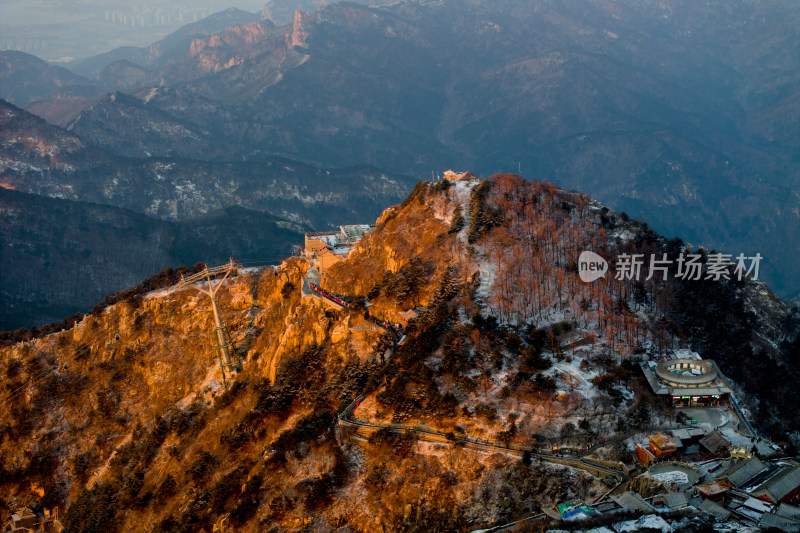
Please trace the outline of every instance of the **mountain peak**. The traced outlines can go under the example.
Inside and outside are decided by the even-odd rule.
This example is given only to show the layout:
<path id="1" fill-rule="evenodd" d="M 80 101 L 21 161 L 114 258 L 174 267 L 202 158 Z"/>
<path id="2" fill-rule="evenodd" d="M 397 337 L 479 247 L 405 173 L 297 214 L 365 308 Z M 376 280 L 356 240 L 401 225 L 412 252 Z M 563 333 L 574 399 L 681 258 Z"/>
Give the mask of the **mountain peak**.
<path id="1" fill-rule="evenodd" d="M 168 532 L 180 522 L 201 530 L 226 521 L 241 529 L 307 524 L 319 529 L 348 527 L 357 531 L 379 531 L 383 520 L 450 531 L 537 513 L 555 498 L 584 500 L 608 493 L 602 476 L 627 480 L 628 449 L 601 442 L 635 442 L 653 427 L 671 428 L 671 411 L 653 398 L 638 361 L 714 357 L 714 376 L 732 379 L 743 403 L 758 397 L 765 419 L 796 428 L 794 403 L 780 404 L 784 394 L 797 396 L 797 384 L 756 388 L 776 364 L 796 373 L 790 346 L 778 348 L 792 319 L 763 285 L 754 289 L 773 304 L 772 333 L 750 319 L 746 294 L 751 280 L 681 280 L 657 277 L 636 281 L 609 275 L 587 284 L 578 278 L 577 256 L 587 248 L 610 261 L 612 273 L 623 255 L 688 253 L 682 242 L 665 240 L 645 225 L 603 207 L 586 195 L 503 173 L 483 180 L 472 177 L 420 183 L 402 203 L 381 216 L 379 223 L 319 276 L 326 245 L 308 238 L 304 257 L 289 257 L 278 266 L 235 270 L 214 285 L 219 316 L 232 354 L 243 360 L 240 370 L 223 382 L 210 297 L 200 284 L 174 286 L 180 273 L 168 270 L 100 306 L 70 329 L 27 340 L 0 349 L 0 370 L 13 381 L 12 408 L 0 411 L 4 437 L 0 444 L 2 476 L 13 508 L 38 494 L 46 506 L 69 506 L 63 517 L 69 530 L 86 530 L 90 517 L 103 515 L 123 529 L 147 521 Z M 724 324 L 708 308 L 726 310 Z M 719 429 L 732 439 L 738 434 L 728 427 Z"/>
<path id="2" fill-rule="evenodd" d="M 308 34 L 307 26 L 308 16 L 299 10 L 296 10 L 294 15 L 291 34 L 287 36 L 288 44 L 292 47 L 305 47 Z"/>

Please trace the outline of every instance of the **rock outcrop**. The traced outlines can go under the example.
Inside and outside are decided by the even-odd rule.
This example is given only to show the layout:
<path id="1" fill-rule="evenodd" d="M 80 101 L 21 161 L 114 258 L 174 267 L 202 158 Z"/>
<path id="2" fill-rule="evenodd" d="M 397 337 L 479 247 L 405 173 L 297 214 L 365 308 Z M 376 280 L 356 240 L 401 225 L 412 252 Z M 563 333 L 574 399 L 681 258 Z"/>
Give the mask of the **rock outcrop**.
<path id="1" fill-rule="evenodd" d="M 297 9 L 294 15 L 291 33 L 287 37 L 288 44 L 292 47 L 305 47 L 308 36 L 308 29 L 307 24 L 308 16 Z"/>

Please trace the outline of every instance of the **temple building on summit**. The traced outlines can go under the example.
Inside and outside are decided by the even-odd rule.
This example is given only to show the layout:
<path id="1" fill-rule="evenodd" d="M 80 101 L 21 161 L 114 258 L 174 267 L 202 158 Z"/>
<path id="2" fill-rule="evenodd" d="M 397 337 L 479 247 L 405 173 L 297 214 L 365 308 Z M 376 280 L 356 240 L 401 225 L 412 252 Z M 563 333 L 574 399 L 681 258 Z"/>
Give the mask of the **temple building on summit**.
<path id="1" fill-rule="evenodd" d="M 375 228 L 370 225 L 350 225 L 340 226 L 338 231 L 305 233 L 304 254 L 318 270 L 320 275 L 324 274 L 329 268 L 343 259 L 363 236 Z"/>
<path id="2" fill-rule="evenodd" d="M 727 400 L 732 392 L 715 362 L 711 360 L 681 358 L 658 362 L 652 361 L 647 361 L 640 363 L 646 378 L 654 393 L 676 407 L 707 406 L 719 405 Z"/>

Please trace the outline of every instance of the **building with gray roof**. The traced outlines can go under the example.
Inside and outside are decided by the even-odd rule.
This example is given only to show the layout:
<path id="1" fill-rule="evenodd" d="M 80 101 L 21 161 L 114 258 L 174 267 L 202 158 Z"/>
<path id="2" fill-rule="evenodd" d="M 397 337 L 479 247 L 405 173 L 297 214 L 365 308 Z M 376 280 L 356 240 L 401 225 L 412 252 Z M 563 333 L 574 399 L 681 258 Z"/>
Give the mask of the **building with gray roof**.
<path id="1" fill-rule="evenodd" d="M 671 510 L 675 510 L 684 508 L 688 506 L 689 502 L 687 495 L 683 492 L 671 492 L 662 494 L 653 497 L 653 505 L 662 505 L 669 508 Z"/>
<path id="2" fill-rule="evenodd" d="M 735 487 L 741 487 L 745 485 L 757 475 L 766 469 L 766 465 L 755 457 L 751 459 L 739 462 L 731 466 L 718 477 L 726 477 Z"/>
<path id="3" fill-rule="evenodd" d="M 763 528 L 774 528 L 786 532 L 800 532 L 800 521 L 795 520 L 778 515 L 771 512 L 764 514 L 759 522 L 759 526 Z"/>
<path id="4" fill-rule="evenodd" d="M 796 520 L 800 520 L 800 507 L 795 506 L 787 503 L 781 503 L 774 511 L 774 513 L 780 516 L 791 518 Z"/>
<path id="5" fill-rule="evenodd" d="M 699 504 L 698 509 L 711 515 L 715 517 L 717 521 L 722 522 L 726 521 L 730 517 L 732 513 L 727 509 L 723 507 L 715 502 L 711 500 L 706 499 Z"/>
<path id="6" fill-rule="evenodd" d="M 627 491 L 620 494 L 612 495 L 611 499 L 621 507 L 628 510 L 634 510 L 649 513 L 656 511 L 654 507 L 643 499 L 637 494 L 630 491 Z"/>
<path id="7" fill-rule="evenodd" d="M 759 487 L 752 492 L 754 496 L 776 503 L 782 502 L 789 503 L 797 503 L 800 499 L 800 465 L 783 468 L 780 472 L 767 480 Z"/>
<path id="8" fill-rule="evenodd" d="M 727 450 L 731 443 L 717 431 L 713 431 L 699 441 L 700 446 L 704 448 L 713 454 L 720 454 Z"/>
<path id="9" fill-rule="evenodd" d="M 713 360 L 685 359 L 670 359 L 662 362 L 646 361 L 640 363 L 643 372 L 654 393 L 670 401 L 673 405 L 684 407 L 699 405 L 707 406 L 720 404 L 727 399 L 732 391 L 723 375 Z"/>

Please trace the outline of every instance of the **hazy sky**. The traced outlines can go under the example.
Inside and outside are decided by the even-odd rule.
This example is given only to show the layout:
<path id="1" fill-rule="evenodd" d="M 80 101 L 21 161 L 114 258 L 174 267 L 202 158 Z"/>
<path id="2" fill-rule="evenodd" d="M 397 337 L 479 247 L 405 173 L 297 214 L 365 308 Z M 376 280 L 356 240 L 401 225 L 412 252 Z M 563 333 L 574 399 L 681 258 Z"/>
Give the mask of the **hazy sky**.
<path id="1" fill-rule="evenodd" d="M 187 11 L 195 9 L 204 9 L 213 12 L 220 11 L 230 7 L 236 7 L 245 11 L 258 12 L 264 5 L 267 0 L 0 0 L 0 24 L 5 25 L 55 24 L 104 16 L 107 10 L 119 11 L 120 13 L 160 9 L 170 12 Z"/>
<path id="2" fill-rule="evenodd" d="M 0 50 L 16 50 L 32 54 L 49 61 L 65 62 L 88 57 L 126 45 L 147 46 L 185 25 L 232 7 L 255 13 L 260 12 L 267 0 L 0 0 Z"/>

